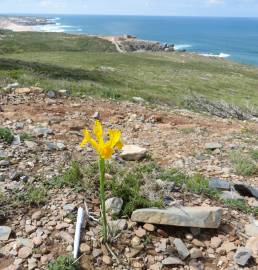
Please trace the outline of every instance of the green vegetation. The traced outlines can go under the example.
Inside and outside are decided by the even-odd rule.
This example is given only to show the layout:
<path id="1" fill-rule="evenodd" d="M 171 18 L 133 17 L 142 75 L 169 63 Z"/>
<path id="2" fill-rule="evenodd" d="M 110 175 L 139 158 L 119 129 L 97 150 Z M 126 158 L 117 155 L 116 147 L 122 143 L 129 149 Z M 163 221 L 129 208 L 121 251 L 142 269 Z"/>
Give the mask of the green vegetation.
<path id="1" fill-rule="evenodd" d="M 255 160 L 258 161 L 258 150 L 251 150 L 250 153 L 251 157 Z"/>
<path id="2" fill-rule="evenodd" d="M 29 133 L 24 132 L 20 134 L 20 140 L 23 141 L 33 141 L 33 135 Z"/>
<path id="3" fill-rule="evenodd" d="M 35 188 L 35 186 L 31 184 L 26 187 L 26 191 L 24 196 L 25 202 L 26 202 L 30 205 L 33 205 L 38 206 L 43 204 L 47 201 L 48 197 L 47 195 L 47 191 L 43 185 L 37 186 Z"/>
<path id="4" fill-rule="evenodd" d="M 145 166 L 140 166 L 135 168 L 135 169 L 124 174 L 123 178 L 118 180 L 116 179 L 112 180 L 109 184 L 110 189 L 113 196 L 122 198 L 124 203 L 122 209 L 122 215 L 130 216 L 133 211 L 140 208 L 157 207 L 163 207 L 163 202 L 160 200 L 153 201 L 147 198 L 142 196 L 141 191 L 141 185 L 144 177 L 149 177 L 145 174 L 149 172 L 147 171 Z"/>
<path id="5" fill-rule="evenodd" d="M 14 137 L 11 131 L 9 130 L 11 129 L 5 128 L 0 127 L 0 142 L 1 140 L 9 144 L 11 144 L 14 138 Z"/>
<path id="6" fill-rule="evenodd" d="M 258 94 L 257 90 L 258 78 L 257 68 L 218 59 L 212 59 L 184 53 L 130 53 L 122 54 L 115 51 L 115 47 L 108 41 L 94 37 L 90 37 L 53 33 L 17 33 L 5 32 L 0 45 L 0 86 L 4 87 L 7 83 L 17 81 L 22 85 L 27 86 L 36 85 L 46 90 L 70 89 L 74 95 L 88 95 L 116 99 L 129 99 L 134 96 L 140 96 L 152 103 L 166 103 L 170 105 L 183 105 L 185 98 L 193 93 L 201 95 L 212 100 L 221 100 L 221 96 L 227 102 L 243 106 L 248 105 L 258 106 Z"/>
<path id="7" fill-rule="evenodd" d="M 252 214 L 256 216 L 258 216 L 258 207 L 251 207 L 245 202 L 247 201 L 241 200 L 231 200 L 227 199 L 229 200 L 223 200 L 223 202 L 225 205 L 234 209 L 236 209 L 248 214 Z"/>
<path id="8" fill-rule="evenodd" d="M 239 151 L 232 151 L 230 154 L 230 159 L 234 167 L 236 173 L 243 176 L 248 176 L 256 174 L 258 172 L 258 168 L 257 164 L 253 158 L 252 159 L 253 155 L 255 157 L 257 153 L 256 152 L 249 154 L 245 154 L 238 150 Z"/>
<path id="9" fill-rule="evenodd" d="M 64 172 L 64 174 L 54 177 L 50 182 L 44 183 L 48 186 L 56 188 L 70 187 L 75 189 L 78 191 L 79 191 L 84 189 L 83 180 L 83 175 L 81 172 L 80 166 L 78 162 L 74 161 L 73 161 L 70 168 Z"/>
<path id="10" fill-rule="evenodd" d="M 73 258 L 70 256 L 60 256 L 53 262 L 49 263 L 48 268 L 48 270 L 76 270 L 80 269 L 79 264 L 79 262 L 75 262 Z"/>

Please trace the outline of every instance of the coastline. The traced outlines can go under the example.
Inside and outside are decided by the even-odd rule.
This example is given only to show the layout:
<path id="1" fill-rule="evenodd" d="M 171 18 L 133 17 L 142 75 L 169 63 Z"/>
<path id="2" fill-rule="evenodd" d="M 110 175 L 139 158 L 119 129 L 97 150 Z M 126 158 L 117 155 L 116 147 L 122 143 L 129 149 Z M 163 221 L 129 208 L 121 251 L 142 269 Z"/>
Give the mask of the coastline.
<path id="1" fill-rule="evenodd" d="M 0 29 L 3 30 L 9 30 L 15 32 L 39 32 L 38 26 L 48 25 L 55 24 L 52 20 L 40 17 L 17 16 L 0 16 Z"/>

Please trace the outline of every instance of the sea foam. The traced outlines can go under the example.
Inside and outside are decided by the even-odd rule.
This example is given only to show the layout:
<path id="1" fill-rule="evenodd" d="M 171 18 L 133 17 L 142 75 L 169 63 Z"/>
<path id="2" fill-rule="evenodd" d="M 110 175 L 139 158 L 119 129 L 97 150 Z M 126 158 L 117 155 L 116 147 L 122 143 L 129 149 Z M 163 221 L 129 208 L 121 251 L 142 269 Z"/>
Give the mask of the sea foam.
<path id="1" fill-rule="evenodd" d="M 199 54 L 199 55 L 207 57 L 211 57 L 222 58 L 227 58 L 231 56 L 230 54 L 222 53 L 218 54 L 206 53 L 202 53 L 204 54 Z"/>

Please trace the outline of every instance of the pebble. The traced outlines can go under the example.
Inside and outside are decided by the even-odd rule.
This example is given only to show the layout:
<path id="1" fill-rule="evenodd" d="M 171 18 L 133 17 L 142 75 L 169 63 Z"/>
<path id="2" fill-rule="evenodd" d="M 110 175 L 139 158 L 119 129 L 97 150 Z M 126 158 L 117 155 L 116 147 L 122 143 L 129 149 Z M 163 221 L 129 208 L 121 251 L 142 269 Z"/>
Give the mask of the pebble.
<path id="1" fill-rule="evenodd" d="M 107 265 L 112 265 L 112 260 L 109 256 L 105 255 L 102 257 L 102 259 L 103 263 Z"/>
<path id="2" fill-rule="evenodd" d="M 28 247 L 23 247 L 19 249 L 18 253 L 18 257 L 24 259 L 28 258 L 32 253 L 32 249 Z"/>
<path id="3" fill-rule="evenodd" d="M 201 250 L 197 248 L 192 248 L 190 251 L 190 255 L 192 259 L 202 258 L 203 256 L 203 254 Z"/>
<path id="4" fill-rule="evenodd" d="M 165 258 L 162 262 L 162 265 L 166 266 L 171 265 L 184 265 L 184 262 L 180 259 L 176 257 L 167 257 L 169 258 Z"/>
<path id="5" fill-rule="evenodd" d="M 140 227 L 138 229 L 134 230 L 135 235 L 139 237 L 140 238 L 144 237 L 146 234 L 146 230 Z"/>
<path id="6" fill-rule="evenodd" d="M 7 226 L 0 226 L 0 241 L 5 241 L 9 239 L 10 235 L 12 230 L 11 227 Z"/>
<path id="7" fill-rule="evenodd" d="M 151 224 L 146 224 L 148 223 L 144 224 L 143 228 L 147 231 L 151 232 L 155 231 L 155 226 Z"/>
<path id="8" fill-rule="evenodd" d="M 186 246 L 181 239 L 177 238 L 174 240 L 174 244 L 176 248 L 179 255 L 183 260 L 187 258 L 190 254 Z"/>
<path id="9" fill-rule="evenodd" d="M 91 248 L 88 244 L 84 243 L 83 242 L 80 246 L 80 253 L 88 255 L 91 253 Z"/>
<path id="10" fill-rule="evenodd" d="M 248 262 L 252 255 L 252 251 L 250 249 L 243 247 L 239 247 L 241 248 L 238 248 L 235 255 L 234 256 L 234 260 L 237 264 L 241 266 L 245 266 Z"/>

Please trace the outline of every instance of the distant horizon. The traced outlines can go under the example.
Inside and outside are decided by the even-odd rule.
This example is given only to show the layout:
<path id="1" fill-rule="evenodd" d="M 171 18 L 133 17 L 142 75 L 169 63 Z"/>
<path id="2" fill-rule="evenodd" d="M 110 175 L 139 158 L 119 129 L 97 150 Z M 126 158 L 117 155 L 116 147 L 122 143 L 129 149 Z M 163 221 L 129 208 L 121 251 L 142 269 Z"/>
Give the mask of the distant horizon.
<path id="1" fill-rule="evenodd" d="M 188 18 L 186 17 L 197 18 L 243 18 L 258 19 L 258 16 L 222 16 L 198 15 L 158 15 L 160 14 L 155 15 L 137 14 L 90 14 L 70 13 L 9 13 L 5 12 L 7 13 L 0 13 L 0 16 L 7 16 L 5 15 L 13 16 L 17 16 L 15 15 L 22 16 L 29 16 L 31 15 L 36 16 L 34 15 L 41 16 L 49 15 L 72 16 L 119 16 L 138 17 L 183 17 Z"/>
<path id="2" fill-rule="evenodd" d="M 88 15 L 123 16 L 165 16 L 169 17 L 173 16 L 198 17 L 224 17 L 249 18 L 258 17 L 258 0 L 179 0 L 125 0 L 121 1 L 117 0 L 99 0 L 95 1 L 91 0 L 19 0 L 0 0 L 0 12 L 3 14 L 42 14 L 79 15 Z"/>

